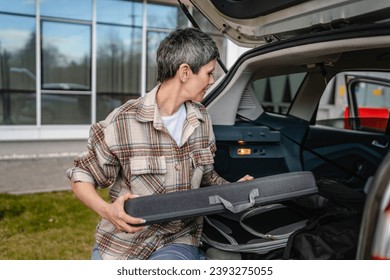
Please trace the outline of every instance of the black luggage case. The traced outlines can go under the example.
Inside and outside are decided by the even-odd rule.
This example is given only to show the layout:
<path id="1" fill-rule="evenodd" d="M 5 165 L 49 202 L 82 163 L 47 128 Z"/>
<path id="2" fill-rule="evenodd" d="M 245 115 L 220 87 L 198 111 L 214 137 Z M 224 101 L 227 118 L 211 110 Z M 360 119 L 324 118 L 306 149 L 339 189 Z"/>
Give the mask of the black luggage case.
<path id="1" fill-rule="evenodd" d="M 260 259 L 267 258 L 267 255 L 275 255 L 281 258 L 281 252 L 278 251 L 286 246 L 289 236 L 298 230 L 304 227 L 310 217 L 310 212 L 306 213 L 297 208 L 281 203 L 275 203 L 262 206 L 253 207 L 241 213 L 223 213 L 206 216 L 202 238 L 203 244 L 207 245 L 205 247 L 206 255 L 209 255 L 209 247 L 213 248 L 213 251 L 218 250 L 219 259 L 224 259 L 232 253 L 239 254 L 242 259 L 252 258 L 253 259 Z M 212 255 L 207 257 L 215 258 Z M 297 201 L 301 200 L 298 197 Z"/>
<path id="2" fill-rule="evenodd" d="M 261 205 L 266 205 L 314 194 L 318 192 L 314 175 L 308 171 L 298 171 L 257 178 L 251 181 L 237 182 L 216 186 L 204 187 L 199 189 L 140 197 L 126 201 L 125 206 L 125 212 L 134 217 L 142 218 L 146 221 L 145 224 L 150 224 L 198 216 L 203 216 L 227 212 L 237 213 L 242 212 L 251 207 Z"/>

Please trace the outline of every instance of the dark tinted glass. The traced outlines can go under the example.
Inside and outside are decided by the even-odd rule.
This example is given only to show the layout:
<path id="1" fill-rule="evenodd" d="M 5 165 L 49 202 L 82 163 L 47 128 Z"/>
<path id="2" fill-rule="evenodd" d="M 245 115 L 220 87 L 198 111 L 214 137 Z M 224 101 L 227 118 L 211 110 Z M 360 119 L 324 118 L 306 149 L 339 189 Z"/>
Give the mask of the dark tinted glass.
<path id="1" fill-rule="evenodd" d="M 0 98 L 0 125 L 36 125 L 36 96 L 35 92 L 25 93 L 13 91 L 1 91 Z"/>
<path id="2" fill-rule="evenodd" d="M 42 94 L 41 105 L 41 114 L 42 124 L 87 124 L 91 123 L 91 95 L 80 95 L 48 94 Z"/>
<path id="3" fill-rule="evenodd" d="M 286 114 L 301 84 L 305 77 L 306 73 L 297 73 L 295 74 L 285 75 L 266 78 L 257 80 L 253 82 L 253 85 L 255 92 L 256 97 L 266 112 L 270 112 L 282 114 Z"/>

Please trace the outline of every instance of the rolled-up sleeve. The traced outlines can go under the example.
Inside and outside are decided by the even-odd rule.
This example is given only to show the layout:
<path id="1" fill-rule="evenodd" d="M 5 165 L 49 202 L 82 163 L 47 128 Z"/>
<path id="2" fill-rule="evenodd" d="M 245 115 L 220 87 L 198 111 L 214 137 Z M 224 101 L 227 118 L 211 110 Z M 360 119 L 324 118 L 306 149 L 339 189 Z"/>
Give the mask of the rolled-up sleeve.
<path id="1" fill-rule="evenodd" d="M 102 121 L 91 126 L 90 133 L 87 146 L 88 150 L 77 157 L 74 161 L 74 166 L 66 171 L 66 175 L 71 181 L 75 182 L 79 181 L 93 183 L 96 187 L 98 186 L 103 188 L 111 186 L 116 180 L 120 165 L 116 156 L 111 151 L 105 140 L 106 139 L 105 134 L 108 134 L 112 127 L 107 127 L 106 123 Z"/>

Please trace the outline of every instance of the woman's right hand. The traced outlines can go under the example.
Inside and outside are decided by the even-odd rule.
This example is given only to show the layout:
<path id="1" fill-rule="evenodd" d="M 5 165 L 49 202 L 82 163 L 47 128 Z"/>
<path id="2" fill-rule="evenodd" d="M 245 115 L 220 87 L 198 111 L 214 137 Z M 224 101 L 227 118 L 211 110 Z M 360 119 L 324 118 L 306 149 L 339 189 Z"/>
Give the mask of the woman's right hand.
<path id="1" fill-rule="evenodd" d="M 142 224 L 146 221 L 141 218 L 136 218 L 129 215 L 124 211 L 124 205 L 127 199 L 131 199 L 139 197 L 130 193 L 126 193 L 116 199 L 116 201 L 106 206 L 102 216 L 109 221 L 119 230 L 128 233 L 134 233 L 144 229 L 146 226 L 132 226 L 129 224 Z"/>
<path id="2" fill-rule="evenodd" d="M 130 192 L 118 197 L 114 203 L 109 203 L 103 199 L 96 191 L 95 187 L 92 183 L 84 182 L 72 182 L 71 185 L 74 193 L 83 203 L 102 217 L 106 219 L 112 223 L 118 230 L 129 233 L 134 233 L 144 229 L 144 226 L 132 226 L 128 224 L 142 224 L 146 221 L 140 218 L 135 218 L 128 215 L 126 213 L 124 210 L 124 204 L 126 200 L 135 198 L 137 196 L 130 193 Z"/>

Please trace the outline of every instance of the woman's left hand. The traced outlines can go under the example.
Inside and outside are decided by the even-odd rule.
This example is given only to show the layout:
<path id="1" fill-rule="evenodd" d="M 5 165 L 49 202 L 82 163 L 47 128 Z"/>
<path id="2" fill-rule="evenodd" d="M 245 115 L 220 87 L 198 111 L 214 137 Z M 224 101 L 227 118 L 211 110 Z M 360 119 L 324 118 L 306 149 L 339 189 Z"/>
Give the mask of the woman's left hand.
<path id="1" fill-rule="evenodd" d="M 254 177 L 250 175 L 245 175 L 245 176 L 238 180 L 238 182 L 246 181 L 250 181 L 254 179 Z"/>

